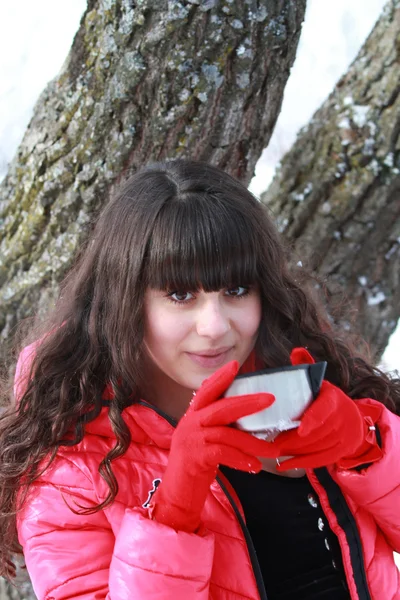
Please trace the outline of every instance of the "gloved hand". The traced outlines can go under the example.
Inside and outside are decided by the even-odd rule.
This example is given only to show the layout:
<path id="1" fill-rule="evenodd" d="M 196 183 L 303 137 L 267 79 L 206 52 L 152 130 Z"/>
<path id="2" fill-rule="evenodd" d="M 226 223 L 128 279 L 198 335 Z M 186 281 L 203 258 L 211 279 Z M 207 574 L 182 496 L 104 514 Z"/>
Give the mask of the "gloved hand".
<path id="1" fill-rule="evenodd" d="M 367 400 L 354 400 L 350 398 L 340 389 L 324 379 L 317 398 L 305 412 L 298 428 L 279 434 L 275 439 L 273 444 L 279 449 L 279 456 L 294 456 L 277 466 L 277 471 L 281 472 L 295 468 L 316 468 L 332 464 L 345 469 L 353 468 L 362 464 L 375 462 L 381 458 L 383 454 L 377 443 L 375 432 L 375 424 L 378 420 L 384 407 L 379 403 Z M 315 362 L 305 348 L 295 348 L 291 353 L 292 364 L 309 364 Z"/>
<path id="2" fill-rule="evenodd" d="M 271 445 L 249 434 L 228 426 L 239 418 L 265 409 L 275 401 L 275 397 L 268 393 L 247 395 L 218 399 L 232 382 L 240 368 L 236 361 L 232 361 L 214 373 L 209 379 L 205 380 L 195 395 L 189 408 L 178 424 L 172 438 L 169 460 L 163 479 L 152 498 L 149 508 L 150 517 L 177 530 L 191 532 L 195 532 L 201 524 L 201 513 L 211 486 L 220 464 L 247 472 L 260 472 L 262 465 L 257 456 L 271 455 Z"/>

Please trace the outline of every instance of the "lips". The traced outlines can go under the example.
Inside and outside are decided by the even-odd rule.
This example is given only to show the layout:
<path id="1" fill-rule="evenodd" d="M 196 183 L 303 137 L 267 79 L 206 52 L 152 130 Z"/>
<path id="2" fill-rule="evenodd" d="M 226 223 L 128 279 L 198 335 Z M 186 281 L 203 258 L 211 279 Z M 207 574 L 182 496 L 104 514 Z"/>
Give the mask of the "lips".
<path id="1" fill-rule="evenodd" d="M 187 352 L 188 357 L 195 363 L 200 366 L 204 368 L 215 368 L 221 366 L 226 362 L 233 347 L 225 347 L 213 350 L 191 352 Z"/>
<path id="2" fill-rule="evenodd" d="M 211 357 L 217 356 L 226 352 L 232 349 L 232 347 L 230 346 L 225 346 L 227 347 L 222 347 L 217 349 L 201 351 L 191 352 L 188 353 L 198 356 L 202 356 Z"/>

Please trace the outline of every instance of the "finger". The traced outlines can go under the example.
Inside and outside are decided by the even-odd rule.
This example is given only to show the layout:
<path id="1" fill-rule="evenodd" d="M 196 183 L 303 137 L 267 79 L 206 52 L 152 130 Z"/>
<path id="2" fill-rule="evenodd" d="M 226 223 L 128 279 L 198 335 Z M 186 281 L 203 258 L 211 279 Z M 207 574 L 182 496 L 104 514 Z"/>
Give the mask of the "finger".
<path id="1" fill-rule="evenodd" d="M 255 437 L 249 433 L 244 432 L 237 429 L 225 426 L 207 428 L 203 439 L 208 443 L 218 444 L 231 447 L 234 447 L 244 452 L 249 455 L 260 457 L 266 457 L 275 458 L 281 455 L 275 445 Z"/>
<path id="2" fill-rule="evenodd" d="M 237 449 L 232 447 L 210 444 L 207 448 L 205 455 L 205 459 L 209 467 L 213 467 L 215 465 L 223 465 L 232 468 L 252 473 L 256 473 L 260 471 L 262 467 L 261 461 L 256 457 L 248 455 Z"/>
<path id="3" fill-rule="evenodd" d="M 201 417 L 200 421 L 203 426 L 220 425 L 224 425 L 233 423 L 238 419 L 245 416 L 259 412 L 272 405 L 276 398 L 272 394 L 264 393 L 258 394 L 253 394 L 224 398 L 203 409 L 204 413 Z"/>
<path id="4" fill-rule="evenodd" d="M 333 417 L 335 412 L 337 412 L 337 403 L 335 399 L 331 397 L 329 390 L 325 385 L 325 381 L 321 385 L 321 390 L 317 398 L 306 411 L 302 417 L 300 425 L 298 429 L 298 433 L 300 437 L 306 436 L 326 423 Z"/>
<path id="5" fill-rule="evenodd" d="M 212 403 L 222 396 L 222 395 L 232 383 L 239 370 L 239 363 L 236 361 L 231 361 L 212 374 L 209 378 L 204 381 L 194 397 L 192 404 L 192 410 L 198 410 Z"/>
<path id="6" fill-rule="evenodd" d="M 331 445 L 330 440 L 332 439 L 337 440 L 336 430 L 330 428 L 330 423 L 313 431 L 307 436 L 299 436 L 298 429 L 280 433 L 274 440 L 274 443 L 281 448 L 285 449 L 290 448 L 297 451 L 302 450 L 307 451 L 315 446 L 327 447 L 327 445 Z"/>
<path id="7" fill-rule="evenodd" d="M 292 349 L 290 357 L 292 365 L 310 364 L 314 364 L 315 361 L 309 352 L 305 348 L 301 347 L 297 347 Z"/>
<path id="8" fill-rule="evenodd" d="M 332 448 L 323 451 L 305 455 L 297 455 L 296 457 L 286 460 L 276 467 L 278 472 L 283 472 L 295 468 L 317 468 L 326 466 L 334 463 L 341 458 L 340 445 L 338 444 Z"/>
<path id="9" fill-rule="evenodd" d="M 327 451 L 335 448 L 338 442 L 337 438 L 334 438 L 334 442 L 330 442 L 328 438 L 324 438 L 319 440 L 308 443 L 306 443 L 300 437 L 295 443 L 277 444 L 277 447 L 279 452 L 278 456 L 289 455 L 300 455 L 313 454 L 317 452 L 323 451 Z"/>

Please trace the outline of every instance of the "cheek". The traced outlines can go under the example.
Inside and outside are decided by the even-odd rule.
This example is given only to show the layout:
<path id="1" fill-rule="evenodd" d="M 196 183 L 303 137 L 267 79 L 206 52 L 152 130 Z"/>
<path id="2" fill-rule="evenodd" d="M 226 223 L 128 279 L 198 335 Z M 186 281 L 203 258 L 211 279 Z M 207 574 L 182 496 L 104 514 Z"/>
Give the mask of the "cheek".
<path id="1" fill-rule="evenodd" d="M 149 315 L 148 321 L 145 328 L 145 343 L 149 346 L 155 346 L 155 349 L 161 350 L 160 344 L 165 345 L 167 344 L 170 350 L 181 339 L 185 336 L 186 328 L 184 320 L 174 315 L 172 315 L 167 312 L 166 313 L 154 315 Z"/>
<path id="2" fill-rule="evenodd" d="M 244 335 L 252 337 L 256 335 L 260 326 L 262 313 L 261 308 L 261 303 L 258 298 L 254 298 L 251 304 L 244 313 L 240 321 L 241 326 L 241 330 Z"/>

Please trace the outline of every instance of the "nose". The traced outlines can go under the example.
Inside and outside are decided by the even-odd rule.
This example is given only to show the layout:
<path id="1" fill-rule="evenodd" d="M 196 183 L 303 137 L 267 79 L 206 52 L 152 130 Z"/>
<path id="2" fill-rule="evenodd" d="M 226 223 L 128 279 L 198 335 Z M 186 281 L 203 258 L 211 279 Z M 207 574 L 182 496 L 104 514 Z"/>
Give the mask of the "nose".
<path id="1" fill-rule="evenodd" d="M 216 339 L 221 337 L 227 333 L 231 329 L 231 325 L 227 308 L 221 302 L 217 294 L 210 293 L 199 308 L 196 323 L 196 328 L 198 335 L 208 337 L 212 339 Z"/>

